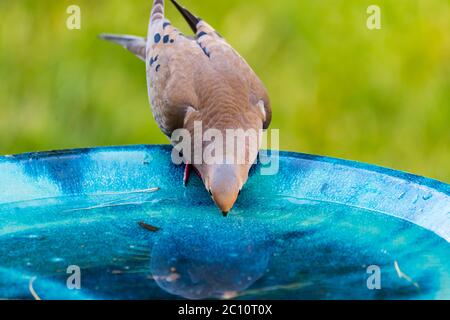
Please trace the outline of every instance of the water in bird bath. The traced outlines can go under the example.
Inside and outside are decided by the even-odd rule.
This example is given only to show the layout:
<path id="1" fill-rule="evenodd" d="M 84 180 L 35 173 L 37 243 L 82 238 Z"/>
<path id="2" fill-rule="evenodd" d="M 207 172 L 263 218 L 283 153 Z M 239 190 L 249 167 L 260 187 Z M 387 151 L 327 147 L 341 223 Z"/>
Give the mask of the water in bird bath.
<path id="1" fill-rule="evenodd" d="M 182 201 L 161 190 L 149 190 L 140 192 L 56 198 L 0 205 L 0 298 L 49 299 L 172 299 L 176 298 L 295 299 L 395 299 L 450 298 L 450 244 L 436 235 L 411 223 L 384 214 L 336 204 L 280 196 L 276 201 L 265 201 L 264 197 L 249 201 L 244 193 L 236 208 L 228 218 L 223 218 L 209 201 L 199 199 Z M 71 265 L 79 266 L 81 271 L 81 290 L 70 290 L 66 288 L 67 268 Z M 370 290 L 367 283 L 371 274 L 366 273 L 370 266 L 378 266 L 381 272 L 381 290 Z M 140 226 L 140 222 L 160 228 L 156 233 Z"/>

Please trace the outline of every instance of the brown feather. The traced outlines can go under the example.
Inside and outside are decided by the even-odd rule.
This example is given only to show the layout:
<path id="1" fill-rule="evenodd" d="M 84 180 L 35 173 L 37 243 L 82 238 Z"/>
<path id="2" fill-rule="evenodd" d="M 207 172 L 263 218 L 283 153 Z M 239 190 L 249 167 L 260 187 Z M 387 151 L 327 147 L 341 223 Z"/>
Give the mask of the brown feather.
<path id="1" fill-rule="evenodd" d="M 196 37 L 192 38 L 182 35 L 164 16 L 164 0 L 154 0 L 146 44 L 142 38 L 107 36 L 112 40 L 119 43 L 146 60 L 149 95 L 155 120 L 164 134 L 170 137 L 175 130 L 185 128 L 193 135 L 195 121 L 202 121 L 203 130 L 214 129 L 220 130 L 225 137 L 226 129 L 252 129 L 256 132 L 269 127 L 272 117 L 270 102 L 266 89 L 261 81 L 248 64 L 210 25 L 196 17 L 176 2 L 172 1 L 196 33 Z M 245 154 L 246 163 L 229 166 L 197 164 L 196 167 L 216 203 L 225 215 L 232 207 L 240 191 L 247 180 L 249 171 L 257 157 L 258 150 L 251 150 L 247 141 L 244 150 L 237 151 Z M 203 148 L 211 143 L 202 142 Z"/>

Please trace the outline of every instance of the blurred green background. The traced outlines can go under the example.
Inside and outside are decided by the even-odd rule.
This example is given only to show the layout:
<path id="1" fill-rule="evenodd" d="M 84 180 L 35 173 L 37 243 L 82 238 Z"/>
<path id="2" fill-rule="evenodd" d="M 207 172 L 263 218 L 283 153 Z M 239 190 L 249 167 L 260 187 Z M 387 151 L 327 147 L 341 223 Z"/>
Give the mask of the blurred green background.
<path id="1" fill-rule="evenodd" d="M 394 168 L 450 182 L 450 4 L 448 0 L 225 0 L 221 1 L 181 0 L 183 4 L 213 25 L 251 64 L 269 89 L 274 109 L 273 128 L 281 128 L 281 149 L 346 158 Z M 147 95 L 144 63 L 120 48 L 97 39 L 97 33 L 106 32 L 145 35 L 152 0 L 86 0 L 82 1 L 0 0 L 0 155 L 32 151 L 107 145 L 167 143 L 152 118 Z M 366 28 L 367 6 L 378 4 L 382 10 L 382 30 L 371 31 Z M 66 29 L 67 7 L 72 4 L 81 6 L 82 30 Z M 181 17 L 167 4 L 167 16 L 185 32 L 189 32 Z"/>

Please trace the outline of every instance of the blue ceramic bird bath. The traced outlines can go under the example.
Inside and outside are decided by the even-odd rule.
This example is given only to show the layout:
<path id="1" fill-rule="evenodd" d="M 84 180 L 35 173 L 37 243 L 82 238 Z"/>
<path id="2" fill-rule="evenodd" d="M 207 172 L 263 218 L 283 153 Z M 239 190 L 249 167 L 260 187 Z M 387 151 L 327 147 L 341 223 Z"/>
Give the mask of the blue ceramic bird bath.
<path id="1" fill-rule="evenodd" d="M 0 298 L 15 299 L 269 299 L 450 299 L 450 186 L 441 182 L 364 164 L 302 154 L 279 153 L 280 172 L 273 176 L 264 176 L 255 168 L 234 209 L 228 218 L 222 217 L 198 177 L 193 176 L 188 187 L 182 185 L 183 168 L 172 165 L 170 148 L 166 146 L 133 146 L 28 154 L 0 158 Z M 67 285 L 69 265 L 79 267 L 79 289 Z M 160 228 L 156 233 L 143 227 L 140 222 Z"/>

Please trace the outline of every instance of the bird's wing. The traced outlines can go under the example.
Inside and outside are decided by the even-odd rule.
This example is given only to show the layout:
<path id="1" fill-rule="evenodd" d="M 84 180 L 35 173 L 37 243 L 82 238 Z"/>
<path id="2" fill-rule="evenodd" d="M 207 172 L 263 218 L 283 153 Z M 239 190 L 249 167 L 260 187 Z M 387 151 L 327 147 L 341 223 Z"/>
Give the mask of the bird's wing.
<path id="1" fill-rule="evenodd" d="M 226 78 L 231 82 L 244 83 L 248 90 L 248 100 L 254 107 L 259 109 L 264 128 L 268 127 L 271 121 L 271 114 L 270 102 L 264 85 L 245 61 L 210 25 L 196 17 L 186 9 L 180 6 L 176 1 L 172 1 L 181 13 L 195 33 L 194 37 L 186 37 L 164 17 L 164 0 L 154 0 L 151 15 L 147 39 L 133 36 L 104 35 L 100 37 L 120 44 L 146 62 L 149 94 L 155 119 L 162 131 L 170 137 L 174 130 L 184 127 L 186 119 L 201 118 L 196 112 L 202 107 L 201 91 L 214 90 L 216 84 Z"/>
<path id="2" fill-rule="evenodd" d="M 246 81 L 249 88 L 249 99 L 252 105 L 262 110 L 264 126 L 266 130 L 269 126 L 272 118 L 272 114 L 270 102 L 265 86 L 249 65 L 231 45 L 212 27 L 205 21 L 197 17 L 188 10 L 180 5 L 175 0 L 171 0 L 189 25 L 195 34 L 195 41 L 207 57 L 214 68 L 221 74 L 230 74 L 231 77 L 238 75 Z"/>
<path id="3" fill-rule="evenodd" d="M 164 0 L 155 0 L 153 5 L 148 32 L 146 57 L 148 86 L 149 86 L 149 94 L 155 119 L 163 133 L 170 137 L 174 130 L 183 128 L 187 114 L 197 111 L 201 104 L 199 100 L 198 89 L 199 84 L 208 72 L 207 58 L 195 39 L 185 36 L 164 17 Z"/>

